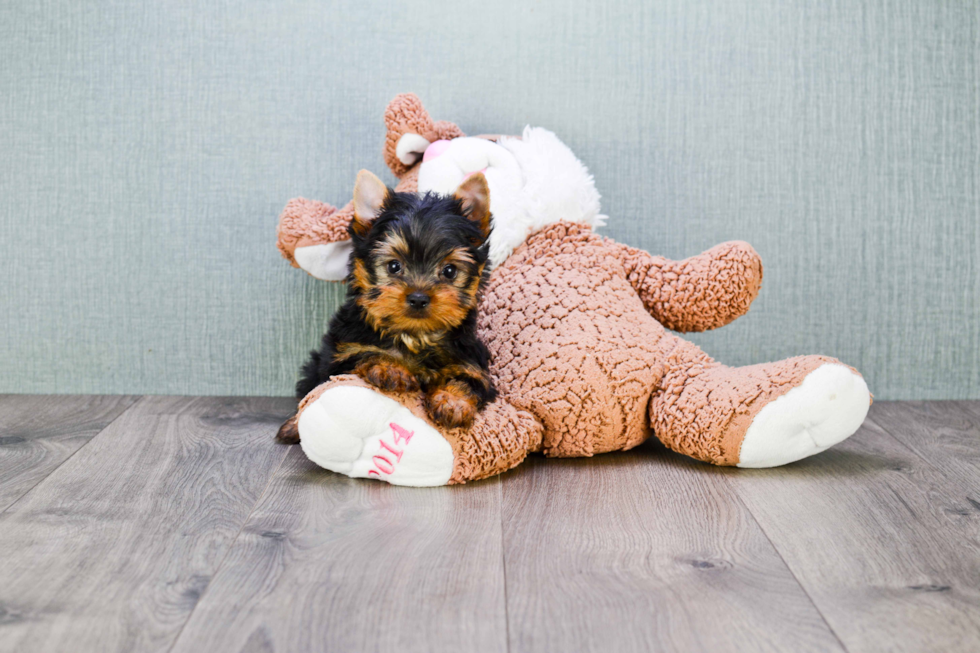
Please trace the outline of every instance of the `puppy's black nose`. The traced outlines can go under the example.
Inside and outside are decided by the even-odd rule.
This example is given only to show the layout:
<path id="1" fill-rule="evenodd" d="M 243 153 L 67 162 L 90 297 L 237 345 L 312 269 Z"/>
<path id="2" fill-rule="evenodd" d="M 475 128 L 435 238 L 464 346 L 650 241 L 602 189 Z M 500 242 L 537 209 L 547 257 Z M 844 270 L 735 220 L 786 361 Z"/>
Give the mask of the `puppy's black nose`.
<path id="1" fill-rule="evenodd" d="M 430 297 L 425 293 L 417 291 L 410 294 L 407 298 L 409 305 L 414 309 L 424 309 L 430 304 Z"/>

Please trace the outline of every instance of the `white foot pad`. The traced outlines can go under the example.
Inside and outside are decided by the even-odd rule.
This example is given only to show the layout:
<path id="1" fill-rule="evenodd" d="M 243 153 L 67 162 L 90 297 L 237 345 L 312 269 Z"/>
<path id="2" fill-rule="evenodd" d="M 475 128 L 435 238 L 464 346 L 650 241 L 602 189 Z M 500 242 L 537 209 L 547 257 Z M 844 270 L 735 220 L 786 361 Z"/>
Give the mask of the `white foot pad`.
<path id="1" fill-rule="evenodd" d="M 870 405 L 870 394 L 864 379 L 844 365 L 829 363 L 821 366 L 808 374 L 800 385 L 765 406 L 754 418 L 747 431 L 741 447 L 738 467 L 761 468 L 784 465 L 823 451 L 852 435 L 863 423 Z"/>
<path id="2" fill-rule="evenodd" d="M 337 386 L 326 391 L 301 413 L 298 424 L 302 449 L 309 459 L 326 469 L 357 478 L 373 478 L 397 485 L 418 486 L 438 486 L 447 484 L 452 474 L 454 458 L 451 446 L 437 431 L 397 402 L 368 388 L 353 386 Z"/>

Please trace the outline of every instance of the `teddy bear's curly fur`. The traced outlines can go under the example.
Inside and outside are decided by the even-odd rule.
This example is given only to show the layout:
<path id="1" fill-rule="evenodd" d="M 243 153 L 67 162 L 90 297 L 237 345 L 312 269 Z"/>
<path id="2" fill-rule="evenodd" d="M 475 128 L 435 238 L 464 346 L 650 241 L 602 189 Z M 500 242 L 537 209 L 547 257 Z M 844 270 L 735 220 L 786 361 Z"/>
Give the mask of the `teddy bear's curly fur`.
<path id="1" fill-rule="evenodd" d="M 806 356 L 735 369 L 716 362 L 692 343 L 667 330 L 689 332 L 718 328 L 744 314 L 759 291 L 763 269 L 757 253 L 745 242 L 727 242 L 683 261 L 671 261 L 602 237 L 593 230 L 603 222 L 590 175 L 552 133 L 527 129 L 522 140 L 494 136 L 468 140 L 452 122 L 433 122 L 415 95 L 396 96 L 386 111 L 385 161 L 400 180 L 397 191 L 448 190 L 482 166 L 489 181 L 497 242 L 491 244 L 491 260 L 495 266 L 480 305 L 479 333 L 491 352 L 491 373 L 500 395 L 468 429 L 441 430 L 427 420 L 418 395 L 385 395 L 354 376 L 337 377 L 313 391 L 300 404 L 299 429 L 305 452 L 320 465 L 353 476 L 369 476 L 408 486 L 460 483 L 500 473 L 518 464 L 530 451 L 558 457 L 583 456 L 635 447 L 652 434 L 673 450 L 713 464 L 761 467 L 784 464 L 823 450 L 854 433 L 864 419 L 871 398 L 858 372 L 826 356 Z M 351 204 L 339 210 L 319 202 L 296 198 L 288 203 L 279 222 L 279 248 L 287 260 L 321 278 L 338 278 Z M 386 434 L 410 432 L 417 434 L 395 455 Z"/>

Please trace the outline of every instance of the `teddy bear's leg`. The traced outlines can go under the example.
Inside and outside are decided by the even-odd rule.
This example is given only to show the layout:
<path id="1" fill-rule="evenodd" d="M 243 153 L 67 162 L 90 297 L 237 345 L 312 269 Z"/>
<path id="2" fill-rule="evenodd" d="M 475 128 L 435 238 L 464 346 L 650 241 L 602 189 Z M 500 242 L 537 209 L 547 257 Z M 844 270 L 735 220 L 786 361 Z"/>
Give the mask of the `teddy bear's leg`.
<path id="1" fill-rule="evenodd" d="M 833 358 L 818 356 L 803 356 L 772 363 L 736 368 L 719 365 L 693 344 L 674 336 L 665 336 L 675 340 L 667 361 L 659 389 L 653 396 L 650 409 L 651 425 L 657 437 L 669 448 L 712 464 L 745 467 L 771 467 L 790 463 L 823 451 L 853 434 L 861 425 L 869 408 L 871 396 L 861 375 Z"/>
<path id="2" fill-rule="evenodd" d="M 468 429 L 441 429 L 428 420 L 423 407 L 421 395 L 417 393 L 387 394 L 354 376 L 346 375 L 337 377 L 315 389 L 301 402 L 297 418 L 301 446 L 308 457 L 322 467 L 351 477 L 372 478 L 397 485 L 432 486 L 461 483 L 498 474 L 519 464 L 531 449 L 540 448 L 542 427 L 530 414 L 516 409 L 501 398 L 486 406 Z"/>

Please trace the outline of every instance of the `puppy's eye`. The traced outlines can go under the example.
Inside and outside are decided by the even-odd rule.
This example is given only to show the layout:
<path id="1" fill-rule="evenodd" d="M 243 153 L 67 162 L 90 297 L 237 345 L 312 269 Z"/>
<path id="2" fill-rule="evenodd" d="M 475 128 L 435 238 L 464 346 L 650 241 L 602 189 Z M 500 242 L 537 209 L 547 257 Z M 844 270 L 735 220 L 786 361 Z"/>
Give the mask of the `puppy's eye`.
<path id="1" fill-rule="evenodd" d="M 397 274 L 401 272 L 402 266 L 400 262 L 393 260 L 388 262 L 387 266 L 387 270 L 389 274 Z"/>
<path id="2" fill-rule="evenodd" d="M 446 279 L 452 280 L 456 278 L 457 274 L 457 270 L 456 266 L 451 264 L 447 264 L 442 270 L 442 274 Z"/>

